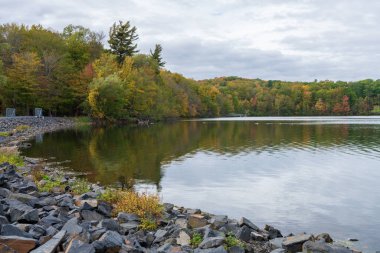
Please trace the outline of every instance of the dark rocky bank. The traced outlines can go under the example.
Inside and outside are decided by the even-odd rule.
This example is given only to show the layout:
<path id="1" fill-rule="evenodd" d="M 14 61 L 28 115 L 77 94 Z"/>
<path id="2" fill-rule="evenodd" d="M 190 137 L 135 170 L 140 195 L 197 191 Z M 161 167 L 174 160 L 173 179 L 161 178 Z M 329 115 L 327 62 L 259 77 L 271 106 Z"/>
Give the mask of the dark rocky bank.
<path id="1" fill-rule="evenodd" d="M 56 190 L 52 193 L 40 192 L 32 179 L 31 171 L 39 165 L 36 160 L 25 159 L 26 165 L 22 167 L 17 167 L 5 163 L 0 165 L 0 222 L 1 226 L 0 239 L 0 252 L 90 252 L 189 252 L 204 253 L 245 252 L 266 253 L 273 252 L 277 253 L 286 252 L 294 253 L 299 252 L 320 252 L 353 253 L 353 250 L 340 246 L 333 245 L 331 237 L 327 234 L 315 236 L 308 234 L 295 235 L 283 237 L 280 231 L 268 225 L 261 229 L 251 221 L 245 218 L 239 220 L 231 219 L 224 215 L 215 215 L 203 212 L 198 209 L 189 209 L 165 203 L 162 217 L 157 220 L 158 227 L 153 231 L 147 231 L 140 228 L 141 220 L 136 214 L 119 212 L 116 217 L 112 217 L 112 206 L 106 202 L 102 201 L 97 198 L 105 189 L 97 184 L 91 184 L 91 191 L 80 195 L 73 195 L 68 187 L 64 190 Z M 56 170 L 46 167 L 44 173 L 53 176 Z M 68 182 L 72 179 L 70 175 L 65 175 L 63 180 Z M 199 236 L 198 243 L 194 244 L 192 238 Z"/>

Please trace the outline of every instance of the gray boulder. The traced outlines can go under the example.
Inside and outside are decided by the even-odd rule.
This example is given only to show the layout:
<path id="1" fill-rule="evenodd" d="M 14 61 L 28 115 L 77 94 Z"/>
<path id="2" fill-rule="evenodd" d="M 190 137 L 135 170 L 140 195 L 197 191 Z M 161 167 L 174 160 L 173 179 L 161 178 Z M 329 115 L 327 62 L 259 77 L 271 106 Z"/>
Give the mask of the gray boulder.
<path id="1" fill-rule="evenodd" d="M 65 230 L 67 234 L 69 234 L 71 236 L 80 235 L 78 234 L 82 233 L 83 229 L 82 227 L 78 225 L 78 218 L 74 217 L 66 222 L 62 229 L 63 230 Z"/>
<path id="2" fill-rule="evenodd" d="M 114 231 L 108 231 L 102 235 L 99 240 L 104 246 L 104 247 L 106 250 L 107 251 L 116 251 L 121 249 L 123 243 L 123 239 L 121 235 L 118 233 Z"/>
<path id="3" fill-rule="evenodd" d="M 312 236 L 307 234 L 301 234 L 299 235 L 298 235 L 286 237 L 282 243 L 282 246 L 287 252 L 294 253 L 302 251 L 302 246 L 304 243 L 312 238 Z"/>
<path id="4" fill-rule="evenodd" d="M 226 249 L 222 246 L 220 246 L 216 248 L 202 249 L 198 248 L 194 250 L 194 253 L 227 253 Z"/>
<path id="5" fill-rule="evenodd" d="M 354 253 L 354 251 L 348 248 L 342 246 L 338 246 L 334 245 L 321 241 L 308 241 L 304 243 L 302 247 L 302 252 L 307 253 Z"/>
<path id="6" fill-rule="evenodd" d="M 34 237 L 30 234 L 22 230 L 16 226 L 15 225 L 7 224 L 6 225 L 2 225 L 1 230 L 1 235 L 4 236 L 13 236 L 29 238 L 33 238 Z"/>
<path id="7" fill-rule="evenodd" d="M 93 245 L 85 243 L 79 240 L 74 240 L 76 239 L 72 240 L 71 241 L 66 249 L 65 253 L 95 253 L 95 249 L 93 246 Z"/>
<path id="8" fill-rule="evenodd" d="M 206 238 L 200 243 L 199 248 L 203 249 L 214 248 L 215 248 L 222 245 L 224 243 L 225 239 L 224 237 L 219 236 L 217 237 L 210 237 Z"/>
<path id="9" fill-rule="evenodd" d="M 81 210 L 80 214 L 82 218 L 82 219 L 90 221 L 99 221 L 103 219 L 104 217 L 102 215 L 95 211 L 87 210 Z"/>
<path id="10" fill-rule="evenodd" d="M 251 222 L 251 221 L 244 217 L 242 217 L 239 221 L 239 226 L 241 226 L 241 227 L 245 225 L 246 226 L 247 226 L 252 229 L 258 231 L 260 230 L 256 225 Z"/>

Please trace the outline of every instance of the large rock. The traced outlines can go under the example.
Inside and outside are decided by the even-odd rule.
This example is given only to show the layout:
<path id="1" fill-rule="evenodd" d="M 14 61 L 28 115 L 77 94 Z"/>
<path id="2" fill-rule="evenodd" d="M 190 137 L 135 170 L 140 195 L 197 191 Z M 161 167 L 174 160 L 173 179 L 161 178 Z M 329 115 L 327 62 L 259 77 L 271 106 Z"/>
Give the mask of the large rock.
<path id="1" fill-rule="evenodd" d="M 99 240 L 100 243 L 102 243 L 106 252 L 118 252 L 121 248 L 123 243 L 123 239 L 121 235 L 118 233 L 114 231 L 108 231 L 102 235 Z"/>
<path id="2" fill-rule="evenodd" d="M 244 217 L 242 217 L 239 221 L 239 226 L 241 226 L 241 227 L 245 225 L 246 226 L 247 226 L 252 229 L 258 231 L 260 230 L 256 225 L 251 222 L 251 221 Z"/>
<path id="3" fill-rule="evenodd" d="M 31 206 L 25 204 L 17 200 L 8 199 L 7 202 L 9 205 L 9 211 L 10 221 L 13 222 L 18 221 L 25 213 L 30 212 L 34 210 Z"/>
<path id="4" fill-rule="evenodd" d="M 119 231 L 119 225 L 115 220 L 111 219 L 103 219 L 98 225 L 98 227 L 105 228 L 107 230 L 115 231 Z"/>
<path id="5" fill-rule="evenodd" d="M 266 225 L 264 229 L 264 230 L 268 232 L 269 238 L 269 239 L 273 239 L 283 237 L 280 231 L 269 225 Z"/>
<path id="6" fill-rule="evenodd" d="M 19 216 L 18 222 L 26 223 L 30 224 L 34 224 L 38 222 L 39 220 L 39 213 L 37 209 L 33 209 L 33 210 L 26 212 L 20 217 Z"/>
<path id="7" fill-rule="evenodd" d="M 103 219 L 104 217 L 102 215 L 95 211 L 87 210 L 82 210 L 80 213 L 80 214 L 82 218 L 82 219 L 90 221 L 99 221 Z"/>
<path id="8" fill-rule="evenodd" d="M 97 210 L 98 212 L 106 217 L 111 217 L 112 213 L 112 209 L 113 209 L 111 205 L 109 203 L 102 201 L 101 200 L 98 204 Z"/>
<path id="9" fill-rule="evenodd" d="M 56 252 L 57 247 L 59 246 L 64 237 L 66 233 L 67 232 L 63 230 L 53 236 L 52 238 L 41 246 L 34 250 L 29 253 L 47 253 Z"/>
<path id="10" fill-rule="evenodd" d="M 41 198 L 36 202 L 34 206 L 37 208 L 41 208 L 45 206 L 52 206 L 57 204 L 57 202 L 54 198 L 50 197 L 45 197 Z"/>
<path id="11" fill-rule="evenodd" d="M 302 251 L 302 246 L 304 243 L 312 238 L 312 236 L 307 234 L 302 234 L 298 235 L 286 237 L 282 243 L 283 248 L 288 252 L 293 253 L 299 252 Z"/>
<path id="12" fill-rule="evenodd" d="M 193 214 L 189 216 L 188 220 L 188 224 L 190 228 L 198 228 L 206 226 L 208 223 L 204 216 L 199 214 Z"/>
<path id="13" fill-rule="evenodd" d="M 66 249 L 65 253 L 95 253 L 95 249 L 93 246 L 93 245 L 85 243 L 79 240 L 75 240 L 75 238 L 73 241 L 72 239 Z"/>
<path id="14" fill-rule="evenodd" d="M 22 237 L 16 236 L 0 236 L 0 244 L 1 244 L 5 245 L 19 253 L 27 253 L 31 251 L 32 249 L 36 247 L 37 241 L 33 239 L 29 238 Z"/>
<path id="15" fill-rule="evenodd" d="M 228 217 L 225 215 L 216 215 L 212 217 L 210 221 L 211 226 L 215 229 L 219 229 L 220 228 L 226 224 L 227 224 L 228 220 Z"/>
<path id="16" fill-rule="evenodd" d="M 182 246 L 185 246 L 190 245 L 190 241 L 191 239 L 189 235 L 184 231 L 180 231 L 179 234 L 178 238 L 176 239 L 177 243 L 178 244 Z"/>
<path id="17" fill-rule="evenodd" d="M 86 204 L 92 208 L 93 208 L 93 209 L 98 207 L 98 200 L 94 199 L 88 199 L 84 200 L 78 199 L 76 200 L 75 201 L 75 205 L 79 207 L 83 207 L 84 204 Z"/>
<path id="18" fill-rule="evenodd" d="M 0 187 L 0 197 L 4 198 L 8 198 L 9 196 L 12 192 L 8 189 Z M 2 176 L 1 173 L 0 176 Z"/>
<path id="19" fill-rule="evenodd" d="M 120 233 L 125 234 L 130 230 L 135 229 L 137 229 L 139 227 L 139 223 L 136 221 L 128 221 L 130 222 L 122 223 L 119 225 L 119 229 Z"/>
<path id="20" fill-rule="evenodd" d="M 188 223 L 186 219 L 184 218 L 178 218 L 175 222 L 175 224 L 179 226 L 179 228 L 183 228 L 181 229 L 187 228 Z"/>
<path id="21" fill-rule="evenodd" d="M 203 249 L 214 248 L 215 248 L 223 244 L 225 240 L 225 238 L 220 236 L 218 237 L 210 237 L 206 238 L 200 243 L 199 248 Z"/>
<path id="22" fill-rule="evenodd" d="M 82 227 L 78 225 L 78 219 L 79 218 L 75 217 L 66 222 L 62 229 L 63 230 L 64 230 L 71 236 L 80 235 L 78 234 L 82 233 L 83 229 Z"/>
<path id="23" fill-rule="evenodd" d="M 9 223 L 8 219 L 4 216 L 1 216 L 0 214 L 0 225 L 9 224 Z"/>
<path id="24" fill-rule="evenodd" d="M 165 240 L 168 233 L 168 231 L 162 229 L 158 229 L 160 230 L 157 230 L 155 234 L 154 233 L 155 239 L 153 243 L 158 243 Z"/>
<path id="25" fill-rule="evenodd" d="M 247 242 L 249 242 L 251 238 L 251 232 L 253 232 L 253 230 L 247 226 L 244 225 L 240 228 L 239 228 L 236 234 L 236 238 L 237 238 L 242 241 Z"/>
<path id="26" fill-rule="evenodd" d="M 14 199 L 24 203 L 27 203 L 31 201 L 35 201 L 39 199 L 29 194 L 19 193 L 11 193 L 8 198 L 10 199 Z"/>
<path id="27" fill-rule="evenodd" d="M 14 225 L 8 224 L 1 226 L 1 235 L 4 236 L 14 236 L 27 238 L 31 238 L 34 237 L 30 234 L 22 230 L 16 226 Z"/>
<path id="28" fill-rule="evenodd" d="M 332 243 L 333 241 L 333 240 L 329 234 L 327 233 L 321 233 L 323 234 L 319 234 L 316 238 L 316 240 L 320 240 L 325 242 L 328 243 Z"/>
<path id="29" fill-rule="evenodd" d="M 49 215 L 47 216 L 42 218 L 41 221 L 44 224 L 48 226 L 53 226 L 51 225 L 55 226 L 57 224 L 63 224 L 63 221 L 60 219 L 51 215 Z"/>
<path id="30" fill-rule="evenodd" d="M 244 253 L 245 251 L 246 250 L 242 247 L 238 246 L 233 246 L 229 248 L 228 252 L 231 253 Z"/>
<path id="31" fill-rule="evenodd" d="M 119 223 L 126 223 L 130 221 L 140 221 L 139 215 L 138 217 L 136 214 L 132 214 L 121 212 L 119 214 L 118 212 L 117 219 Z"/>
<path id="32" fill-rule="evenodd" d="M 4 244 L 1 244 L 0 242 L 0 252 L 5 253 L 16 253 L 18 252 L 8 246 Z"/>
<path id="33" fill-rule="evenodd" d="M 227 253 L 226 249 L 222 246 L 220 246 L 216 248 L 202 249 L 198 248 L 194 250 L 194 253 Z"/>
<path id="34" fill-rule="evenodd" d="M 33 238 L 38 240 L 40 237 L 45 235 L 46 234 L 46 230 L 43 226 L 37 225 L 33 225 L 28 232 Z"/>
<path id="35" fill-rule="evenodd" d="M 348 248 L 340 246 L 333 245 L 325 242 L 323 241 L 308 241 L 304 243 L 302 247 L 302 252 L 307 253 L 354 253 L 354 251 Z"/>

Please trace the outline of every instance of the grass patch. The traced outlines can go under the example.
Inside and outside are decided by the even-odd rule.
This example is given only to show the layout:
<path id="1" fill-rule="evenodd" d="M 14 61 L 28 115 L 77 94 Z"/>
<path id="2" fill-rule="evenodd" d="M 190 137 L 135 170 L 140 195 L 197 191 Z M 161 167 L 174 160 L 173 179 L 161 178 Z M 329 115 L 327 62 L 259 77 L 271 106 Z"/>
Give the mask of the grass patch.
<path id="1" fill-rule="evenodd" d="M 114 212 L 116 213 L 123 212 L 132 213 L 137 215 L 142 218 L 150 219 L 154 217 L 160 217 L 162 213 L 163 208 L 157 195 L 152 195 L 144 193 L 140 193 L 129 190 L 119 190 L 107 189 L 104 193 L 100 195 L 99 199 L 111 203 L 114 207 Z"/>
<path id="2" fill-rule="evenodd" d="M 45 180 L 49 180 L 49 177 L 46 175 L 45 174 L 42 168 L 42 166 L 38 166 L 34 167 L 31 171 L 31 175 L 33 179 L 33 181 L 37 184 L 40 180 L 45 179 Z"/>
<path id="3" fill-rule="evenodd" d="M 39 190 L 39 191 L 44 192 L 51 192 L 54 190 L 52 189 L 59 188 L 61 192 L 62 191 L 64 190 L 64 186 L 62 185 L 60 181 L 49 179 L 51 180 L 44 180 L 47 181 L 43 184 L 39 184 L 38 182 L 37 186 Z"/>
<path id="4" fill-rule="evenodd" d="M 18 151 L 16 150 L 18 149 L 10 148 L 0 148 L 0 164 L 3 163 L 7 162 L 10 164 L 17 166 L 24 166 L 24 162 L 22 157 L 20 156 Z"/>
<path id="5" fill-rule="evenodd" d="M 70 183 L 70 187 L 73 193 L 77 195 L 80 195 L 91 191 L 90 183 L 85 179 L 78 178 L 72 183 Z"/>
<path id="6" fill-rule="evenodd" d="M 9 132 L 0 132 L 0 137 L 7 137 L 11 134 Z"/>
<path id="7" fill-rule="evenodd" d="M 153 219 L 148 218 L 144 218 L 142 219 L 141 220 L 141 224 L 138 226 L 143 230 L 148 231 L 152 231 L 157 229 L 157 222 Z"/>
<path id="8" fill-rule="evenodd" d="M 19 132 L 23 132 L 29 129 L 31 127 L 27 125 L 20 125 L 18 126 L 14 129 L 14 132 L 19 133 Z"/>
<path id="9" fill-rule="evenodd" d="M 232 247 L 234 246 L 238 246 L 242 248 L 245 248 L 245 246 L 244 242 L 243 242 L 236 238 L 234 234 L 230 233 L 228 233 L 225 239 L 225 247 L 227 250 Z"/>
<path id="10" fill-rule="evenodd" d="M 203 241 L 203 237 L 202 234 L 195 232 L 192 236 L 190 241 L 190 245 L 194 248 L 197 248 L 202 241 Z"/>

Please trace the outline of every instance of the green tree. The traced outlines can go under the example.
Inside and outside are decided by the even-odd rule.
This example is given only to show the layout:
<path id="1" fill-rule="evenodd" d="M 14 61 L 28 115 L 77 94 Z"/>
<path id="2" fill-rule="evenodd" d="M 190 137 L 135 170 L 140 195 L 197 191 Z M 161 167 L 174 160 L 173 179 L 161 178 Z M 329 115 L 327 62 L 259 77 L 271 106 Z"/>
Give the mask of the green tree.
<path id="1" fill-rule="evenodd" d="M 163 61 L 162 56 L 162 46 L 160 44 L 156 44 L 155 47 L 154 51 L 150 50 L 150 53 L 153 59 L 155 59 L 160 67 L 164 67 L 166 63 L 167 62 Z"/>
<path id="2" fill-rule="evenodd" d="M 109 120 L 113 120 L 122 118 L 125 116 L 124 107 L 126 103 L 125 98 L 125 90 L 119 77 L 112 75 L 105 78 L 97 78 L 92 82 L 88 97 L 88 102 L 90 107 L 91 115 L 94 118 L 102 120 L 106 119 Z"/>
<path id="3" fill-rule="evenodd" d="M 138 39 L 137 30 L 135 26 L 131 26 L 129 20 L 125 23 L 119 20 L 119 24 L 114 23 L 109 32 L 109 38 L 108 42 L 111 48 L 111 52 L 117 55 L 117 60 L 119 64 L 123 63 L 126 56 L 131 56 L 138 52 L 137 48 L 137 44 L 134 42 Z"/>
<path id="4" fill-rule="evenodd" d="M 7 74 L 9 79 L 5 88 L 5 94 L 8 101 L 7 104 L 24 109 L 24 112 L 29 116 L 29 110 L 31 105 L 35 104 L 37 97 L 38 86 L 37 83 L 37 72 L 40 68 L 41 64 L 40 60 L 36 53 L 28 52 L 18 54 L 14 54 L 12 58 L 13 62 L 12 66 L 8 69 Z"/>

